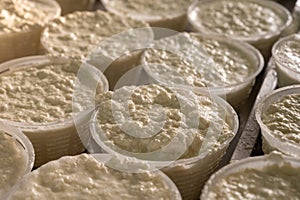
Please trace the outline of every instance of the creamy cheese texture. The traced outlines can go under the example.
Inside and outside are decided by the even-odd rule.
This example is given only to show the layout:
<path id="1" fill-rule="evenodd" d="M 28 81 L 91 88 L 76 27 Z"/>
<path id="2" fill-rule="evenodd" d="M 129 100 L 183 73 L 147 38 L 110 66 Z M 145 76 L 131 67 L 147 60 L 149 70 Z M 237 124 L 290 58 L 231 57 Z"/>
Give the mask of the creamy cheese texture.
<path id="1" fill-rule="evenodd" d="M 292 95 L 287 95 L 272 103 L 266 110 L 263 114 L 262 119 L 263 123 L 271 130 L 272 135 L 284 141 L 295 144 L 300 146 L 300 94 L 290 94 Z"/>
<path id="2" fill-rule="evenodd" d="M 18 144 L 16 140 L 12 137 L 4 132 L 5 131 L 0 131 L 0 196 L 5 192 L 7 192 L 21 177 L 24 174 L 26 166 L 26 162 L 25 155 L 20 144 Z"/>
<path id="3" fill-rule="evenodd" d="M 269 6 L 266 6 L 258 1 L 254 0 L 244 0 L 240 1 L 236 0 L 214 0 L 212 1 L 208 1 L 198 4 L 194 11 L 194 17 L 195 23 L 204 31 L 235 36 L 242 37 L 247 37 L 251 36 L 264 35 L 276 31 L 284 25 L 284 21 L 276 11 Z"/>
<path id="4" fill-rule="evenodd" d="M 168 17 L 176 15 L 185 13 L 190 5 L 193 1 L 194 0 L 179 0 L 175 1 L 171 0 L 154 0 L 150 1 L 138 0 L 132 0 L 128 1 L 120 0 L 101 0 L 103 1 L 106 8 L 111 9 L 121 14 L 137 18 L 137 17 L 141 17 L 141 19 L 161 18 Z"/>
<path id="5" fill-rule="evenodd" d="M 116 147 L 128 152 L 140 154 L 147 153 L 159 152 L 153 155 L 147 155 L 142 159 L 155 160 L 164 160 L 168 161 L 176 158 L 189 158 L 199 155 L 202 151 L 214 149 L 227 142 L 234 134 L 228 122 L 228 116 L 223 107 L 206 95 L 196 95 L 189 91 L 179 91 L 173 88 L 175 90 L 158 85 L 153 84 L 151 85 L 123 87 L 113 92 L 101 93 L 99 101 L 99 110 L 97 118 L 99 128 L 97 133 L 105 144 L 111 148 Z M 164 151 L 167 145 L 169 149 Z"/>
<path id="6" fill-rule="evenodd" d="M 176 192 L 168 186 L 163 178 L 157 174 L 148 172 L 138 173 L 134 174 L 130 173 L 117 171 L 107 167 L 93 158 L 92 155 L 83 154 L 73 157 L 64 157 L 56 161 L 51 162 L 39 168 L 27 176 L 19 187 L 9 199 L 14 200 L 32 199 L 33 200 L 56 199 L 75 199 L 73 200 L 110 199 L 137 200 L 144 199 L 164 199 L 169 200 L 176 199 Z"/>
<path id="7" fill-rule="evenodd" d="M 265 200 L 268 199 L 277 200 L 281 200 L 286 198 L 295 200 L 300 199 L 300 183 L 299 185 L 300 176 L 299 172 L 300 168 L 295 168 L 287 163 L 282 166 L 274 165 L 267 166 L 262 169 L 246 169 L 242 171 L 233 173 L 216 183 L 212 189 L 208 194 L 208 199 L 213 200 L 224 200 L 228 199 L 232 200 L 249 199 Z"/>
<path id="8" fill-rule="evenodd" d="M 72 116 L 72 102 L 77 72 L 80 66 L 79 62 L 71 61 L 64 62 L 50 62 L 43 64 L 36 64 L 28 65 L 7 73 L 0 76 L 0 118 L 3 119 L 17 122 L 34 123 L 40 123 L 57 122 L 68 119 Z M 77 99 L 81 99 L 81 105 L 84 100 L 85 96 L 77 96 Z M 100 91 L 104 88 L 98 87 L 99 91 Z"/>
<path id="9" fill-rule="evenodd" d="M 300 34 L 296 35 L 292 36 L 294 37 L 289 37 L 289 39 L 286 39 L 279 43 L 275 51 L 276 60 L 281 64 L 284 66 L 294 70 L 300 73 Z"/>
<path id="10" fill-rule="evenodd" d="M 171 84 L 175 84 L 200 87 L 213 86 L 211 87 L 233 85 L 244 81 L 253 74 L 254 74 L 257 69 L 257 67 L 250 55 L 254 52 L 247 52 L 244 47 L 239 47 L 238 44 L 231 43 L 217 38 L 201 35 L 184 33 L 159 40 L 152 49 L 147 50 L 144 55 L 144 63 L 146 66 L 148 71 L 154 79 Z M 171 50 L 170 46 L 175 46 L 175 49 Z"/>
<path id="11" fill-rule="evenodd" d="M 62 55 L 70 57 L 84 58 L 102 41 L 114 35 L 130 29 L 141 27 L 146 27 L 147 24 L 124 17 L 120 17 L 99 10 L 95 12 L 75 12 L 59 18 L 51 22 L 46 29 L 43 34 L 41 40 L 43 45 L 46 50 L 55 55 Z"/>
<path id="12" fill-rule="evenodd" d="M 0 33 L 8 33 L 25 31 L 32 28 L 44 26 L 47 22 L 57 15 L 58 12 L 57 9 L 46 1 L 38 0 L 1 0 L 0 5 L 1 10 L 0 15 Z"/>

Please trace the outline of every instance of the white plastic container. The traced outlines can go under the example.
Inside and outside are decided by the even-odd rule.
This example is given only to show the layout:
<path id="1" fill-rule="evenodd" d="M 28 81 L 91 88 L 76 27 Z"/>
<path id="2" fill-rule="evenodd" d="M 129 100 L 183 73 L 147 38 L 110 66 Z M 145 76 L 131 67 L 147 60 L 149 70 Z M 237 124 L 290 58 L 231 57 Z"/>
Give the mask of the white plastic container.
<path id="1" fill-rule="evenodd" d="M 151 63 L 147 63 L 145 60 L 145 54 L 142 59 L 143 66 L 146 72 L 149 76 L 151 80 L 157 83 L 165 85 L 177 85 L 177 86 L 192 90 L 196 92 L 200 90 L 207 89 L 211 93 L 222 97 L 228 102 L 237 110 L 247 101 L 252 89 L 253 85 L 255 84 L 256 78 L 262 70 L 264 66 L 264 60 L 260 52 L 252 46 L 244 42 L 234 40 L 229 38 L 225 38 L 221 36 L 213 36 L 206 34 L 198 33 L 196 34 L 192 33 L 191 35 L 197 36 L 221 42 L 230 47 L 234 47 L 240 51 L 242 56 L 246 56 L 251 63 L 251 68 L 253 68 L 254 72 L 246 78 L 242 82 L 230 85 L 223 84 L 218 86 L 199 87 L 181 84 L 174 82 L 169 81 L 173 81 L 167 77 L 163 77 L 160 73 L 159 75 L 155 74 L 151 67 Z M 216 56 L 212 56 L 206 55 L 205 60 L 213 59 L 220 59 Z M 224 66 L 220 66 L 222 70 L 226 70 Z M 196 54 L 195 56 L 202 56 Z M 206 75 L 200 74 L 204 77 Z M 160 67 L 163 68 L 163 65 Z"/>
<path id="2" fill-rule="evenodd" d="M 185 159 L 181 159 L 174 161 L 155 161 L 139 160 L 148 163 L 153 167 L 160 169 L 171 178 L 178 188 L 180 192 L 183 199 L 188 200 L 193 200 L 198 198 L 200 194 L 202 188 L 204 184 L 211 174 L 217 169 L 218 165 L 226 151 L 231 141 L 238 130 L 239 122 L 238 117 L 236 113 L 232 107 L 225 101 L 217 96 L 213 96 L 214 101 L 224 108 L 226 112 L 226 121 L 229 125 L 234 135 L 224 143 L 217 147 L 212 148 L 209 150 L 199 154 L 199 156 L 189 158 Z M 97 132 L 97 126 L 98 122 L 97 117 L 99 109 L 94 112 L 91 120 L 90 131 L 93 137 L 100 148 L 104 152 L 117 156 L 128 157 L 128 156 L 116 151 L 110 147 L 104 142 L 102 141 Z M 202 91 L 202 94 L 209 94 L 204 91 Z"/>
<path id="3" fill-rule="evenodd" d="M 247 169 L 251 169 L 260 170 L 266 167 L 274 165 L 281 167 L 285 164 L 289 164 L 293 167 L 299 169 L 300 169 L 300 160 L 295 158 L 284 156 L 280 154 L 274 154 L 274 153 L 269 155 L 256 157 L 247 158 L 233 163 L 226 166 L 220 170 L 210 177 L 209 181 L 206 184 L 202 192 L 201 198 L 199 199 L 204 200 L 210 199 L 209 198 L 209 194 L 213 189 L 216 185 L 220 183 L 220 181 L 235 173 L 243 172 L 243 171 Z"/>
<path id="4" fill-rule="evenodd" d="M 226 143 L 215 152 L 211 152 L 210 154 L 205 155 L 201 155 L 201 156 L 188 159 L 184 159 L 176 161 L 170 165 L 161 170 L 168 175 L 178 187 L 184 200 L 192 200 L 197 199 L 201 192 L 201 190 L 208 179 L 217 169 L 220 162 L 225 154 L 228 147 L 230 143 Z"/>
<path id="5" fill-rule="evenodd" d="M 44 123 L 25 123 L 2 120 L 7 123 L 22 130 L 32 143 L 34 147 L 36 156 L 35 162 L 34 166 L 37 167 L 49 161 L 54 160 L 66 155 L 75 155 L 83 152 L 85 148 L 77 132 L 77 128 L 75 125 L 73 118 L 67 119 L 62 119 L 56 122 Z M 32 57 L 27 57 L 6 62 L 0 65 L 0 71 L 5 74 L 9 73 L 14 70 L 34 65 L 36 66 L 41 65 L 59 63 L 63 64 L 69 61 L 64 58 L 59 58 L 43 56 L 34 56 Z M 108 91 L 108 84 L 106 78 L 102 75 L 100 81 L 103 91 Z M 76 124 L 78 126 L 83 124 Z M 79 116 L 81 118 L 85 116 Z"/>
<path id="6" fill-rule="evenodd" d="M 257 3 L 267 8 L 274 10 L 280 17 L 280 18 L 284 20 L 284 24 L 280 28 L 275 31 L 269 32 L 264 34 L 260 34 L 245 36 L 239 36 L 221 33 L 217 33 L 211 30 L 205 29 L 197 20 L 197 11 L 198 7 L 204 6 L 221 0 L 204 0 L 202 1 L 196 1 L 189 9 L 188 13 L 188 17 L 189 21 L 192 26 L 192 29 L 198 32 L 206 33 L 212 35 L 220 35 L 229 37 L 235 39 L 250 43 L 258 49 L 263 55 L 265 59 L 268 59 L 271 53 L 271 49 L 274 42 L 276 42 L 284 30 L 289 27 L 292 22 L 292 16 L 290 12 L 286 8 L 275 2 L 271 1 L 252 0 L 248 0 L 245 2 L 250 2 Z M 253 13 L 254 15 L 257 13 Z"/>
<path id="7" fill-rule="evenodd" d="M 134 12 L 134 7 L 131 11 L 130 9 L 131 9 L 128 5 L 127 9 L 121 5 L 114 5 L 119 1 L 111 0 L 101 0 L 102 4 L 104 5 L 105 9 L 112 13 L 113 13 L 122 17 L 127 16 L 132 18 L 136 20 L 142 20 L 148 23 L 153 27 L 159 27 L 166 28 L 178 31 L 183 31 L 185 28 L 187 24 L 187 10 L 189 5 L 192 4 L 193 0 L 186 0 L 184 1 L 180 0 L 180 1 L 185 3 L 186 9 L 179 7 L 176 11 L 176 7 L 174 8 L 178 2 L 174 3 L 174 7 L 170 6 L 170 10 L 166 10 L 165 12 L 157 14 L 153 13 L 149 13 L 143 12 L 142 7 L 139 14 Z M 164 0 L 162 1 L 152 1 L 151 4 L 164 4 L 165 7 L 167 2 L 171 4 L 173 2 L 169 1 L 164 2 Z M 143 7 L 144 6 L 150 6 L 142 0 L 140 0 L 139 5 L 139 6 Z"/>
<path id="8" fill-rule="evenodd" d="M 34 164 L 35 156 L 34 150 L 32 145 L 28 138 L 18 129 L 12 127 L 7 125 L 7 124 L 0 121 L 0 131 L 4 131 L 7 135 L 12 137 L 15 141 L 17 143 L 18 149 L 19 147 L 22 151 L 26 162 L 23 170 L 20 177 L 17 178 L 17 180 L 20 180 L 25 174 L 29 173 L 32 169 Z M 9 192 L 9 190 L 14 186 L 12 186 L 7 188 L 0 188 L 0 199 L 4 199 L 4 198 Z"/>
<path id="9" fill-rule="evenodd" d="M 264 153 L 269 153 L 274 150 L 280 151 L 281 152 L 287 155 L 293 156 L 300 157 L 300 143 L 298 146 L 294 143 L 289 142 L 281 140 L 280 138 L 276 137 L 272 134 L 272 132 L 262 120 L 262 116 L 272 103 L 276 102 L 282 98 L 287 95 L 296 94 L 300 94 L 300 85 L 293 85 L 295 86 L 290 86 L 282 88 L 276 90 L 261 101 L 258 105 L 256 109 L 256 114 L 255 112 L 256 119 L 259 124 L 263 138 L 263 149 Z"/>
<path id="10" fill-rule="evenodd" d="M 39 25 L 37 25 L 32 28 L 23 31 L 4 33 L 0 33 L 0 63 L 12 59 L 32 55 L 38 54 L 40 46 L 40 38 L 43 27 Z M 49 16 L 44 23 L 46 24 L 51 20 L 60 16 L 61 12 L 61 8 L 55 0 L 35 0 L 39 3 L 43 4 L 48 7 L 47 11 L 49 12 Z"/>
<path id="11" fill-rule="evenodd" d="M 293 47 L 293 49 L 287 49 L 288 47 L 292 45 L 294 46 L 298 45 L 298 50 L 300 53 L 300 34 L 294 34 L 289 36 L 288 36 L 281 39 L 277 41 L 274 45 L 272 49 L 272 56 L 276 67 L 278 79 L 278 86 L 281 87 L 289 85 L 298 84 L 300 84 L 300 57 L 296 55 L 297 47 Z M 290 65 L 294 65 L 289 67 L 289 62 L 294 62 L 290 64 Z M 289 51 L 285 53 L 281 51 L 283 51 Z M 282 55 L 280 57 L 280 54 L 284 54 Z"/>
<path id="12" fill-rule="evenodd" d="M 71 13 L 75 11 L 92 10 L 95 3 L 95 0 L 55 0 L 58 2 L 62 9 L 62 15 L 67 15 L 65 14 Z"/>

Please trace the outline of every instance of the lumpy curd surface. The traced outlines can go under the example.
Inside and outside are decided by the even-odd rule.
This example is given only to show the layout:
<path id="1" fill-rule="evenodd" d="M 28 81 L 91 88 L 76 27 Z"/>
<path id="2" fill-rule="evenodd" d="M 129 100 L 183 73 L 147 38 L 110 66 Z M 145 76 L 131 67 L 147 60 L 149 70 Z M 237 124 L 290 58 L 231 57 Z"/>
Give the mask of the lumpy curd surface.
<path id="1" fill-rule="evenodd" d="M 287 39 L 278 44 L 278 45 L 275 51 L 276 60 L 278 60 L 278 62 L 284 66 L 294 70 L 300 73 L 300 34 L 299 34 L 289 39 Z"/>
<path id="2" fill-rule="evenodd" d="M 262 119 L 263 123 L 271 130 L 271 134 L 280 139 L 300 146 L 300 94 L 294 94 L 290 95 L 287 95 L 272 103 L 266 110 L 263 114 Z"/>
<path id="3" fill-rule="evenodd" d="M 33 123 L 42 123 L 57 122 L 68 119 L 72 116 L 72 105 L 73 95 L 75 88 L 75 82 L 78 71 L 80 67 L 80 62 L 72 61 L 65 61 L 67 62 L 57 63 L 34 64 L 21 67 L 0 76 L 0 118 L 16 122 Z M 89 99 L 77 92 L 77 99 L 90 105 L 92 105 Z M 83 91 L 82 94 L 88 94 L 92 91 L 84 90 L 83 84 L 82 87 Z M 97 91 L 101 91 L 104 87 L 99 87 Z"/>
<path id="4" fill-rule="evenodd" d="M 138 200 L 143 199 L 176 199 L 176 192 L 168 186 L 163 178 L 157 174 L 148 172 L 132 174 L 134 173 L 121 172 L 107 167 L 93 158 L 92 155 L 82 154 L 82 155 L 71 157 L 64 157 L 56 161 L 51 162 L 41 167 L 25 177 L 22 183 L 15 191 L 9 199 L 14 200 L 33 199 L 31 200 L 52 199 L 74 199 L 87 200 L 110 199 Z"/>
<path id="5" fill-rule="evenodd" d="M 228 116 L 223 108 L 209 97 L 204 95 L 194 95 L 195 100 L 192 93 L 186 92 L 181 93 L 158 85 L 147 85 L 138 87 L 133 86 L 120 88 L 114 92 L 108 92 L 100 95 L 99 103 L 99 111 L 97 117 L 99 127 L 101 131 L 97 132 L 106 144 L 112 144 L 123 150 L 134 153 L 145 153 L 154 152 L 160 150 L 171 142 L 175 142 L 169 151 L 161 153 L 153 158 L 150 156 L 145 159 L 151 160 L 172 160 L 174 155 L 183 158 L 189 158 L 199 155 L 203 143 L 207 143 L 207 149 L 216 149 L 231 138 L 234 134 L 231 127 L 227 122 Z M 174 137 L 179 136 L 179 139 Z"/>
<path id="6" fill-rule="evenodd" d="M 62 55 L 70 57 L 84 58 L 98 45 L 100 45 L 103 40 L 121 32 L 135 28 L 141 27 L 145 27 L 148 25 L 146 23 L 133 20 L 133 19 L 121 17 L 101 11 L 94 12 L 75 12 L 59 18 L 51 22 L 43 33 L 41 41 L 46 50 L 55 55 Z"/>
<path id="7" fill-rule="evenodd" d="M 228 199 L 233 200 L 248 199 L 259 200 L 263 199 L 264 200 L 270 199 L 275 200 L 281 200 L 286 198 L 296 200 L 300 199 L 300 187 L 299 183 L 300 177 L 299 172 L 300 168 L 295 168 L 288 164 L 284 164 L 283 166 L 273 165 L 268 166 L 261 169 L 246 169 L 242 171 L 233 173 L 225 178 L 220 180 L 212 189 L 208 194 L 208 199 L 213 200 L 224 200 Z"/>
<path id="8" fill-rule="evenodd" d="M 50 8 L 45 2 L 38 0 L 1 0 L 0 5 L 1 10 L 0 13 L 0 33 L 12 33 L 16 32 L 25 31 L 31 28 L 44 26 L 47 21 L 51 20 L 55 16 L 57 12 L 54 8 Z"/>
<path id="9" fill-rule="evenodd" d="M 126 1 L 122 0 L 102 0 L 108 8 L 109 8 L 126 15 L 136 17 L 140 16 L 143 20 L 143 18 L 168 17 L 171 16 L 178 14 L 186 13 L 189 6 L 193 1 L 194 0 L 177 0 L 176 2 L 172 0 L 157 0 L 151 1 L 137 0 Z"/>
<path id="10" fill-rule="evenodd" d="M 244 49 L 235 44 L 231 44 L 222 40 L 211 37 L 185 33 L 175 36 L 173 36 L 159 40 L 153 48 L 146 51 L 144 55 L 145 64 L 152 77 L 156 79 L 161 80 L 170 84 L 178 84 L 188 86 L 204 87 L 211 86 L 215 87 L 232 85 L 240 83 L 255 73 L 257 66 L 255 66 L 255 62 L 250 58 L 251 52 L 249 53 Z M 170 45 L 179 47 L 173 51 L 169 51 Z M 200 58 L 198 62 L 197 58 Z M 202 61 L 208 61 L 206 63 Z"/>
<path id="11" fill-rule="evenodd" d="M 276 11 L 269 6 L 269 7 L 259 3 L 259 1 L 245 0 L 241 1 L 233 0 L 216 0 L 214 1 L 206 2 L 197 4 L 199 5 L 194 9 L 195 15 L 195 23 L 199 25 L 203 30 L 210 32 L 235 36 L 244 37 L 263 35 L 274 32 L 284 25 L 284 21 Z"/>

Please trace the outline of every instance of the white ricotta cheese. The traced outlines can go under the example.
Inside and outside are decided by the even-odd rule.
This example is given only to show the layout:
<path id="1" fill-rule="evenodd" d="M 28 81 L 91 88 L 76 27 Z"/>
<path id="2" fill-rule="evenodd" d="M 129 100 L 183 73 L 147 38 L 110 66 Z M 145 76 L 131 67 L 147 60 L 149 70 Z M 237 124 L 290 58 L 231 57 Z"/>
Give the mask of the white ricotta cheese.
<path id="1" fill-rule="evenodd" d="M 69 14 L 63 17 L 58 18 L 50 23 L 45 30 L 42 35 L 41 42 L 45 49 L 52 54 L 57 55 L 62 55 L 70 57 L 85 58 L 96 46 L 98 44 L 105 39 L 114 35 L 133 28 L 143 27 L 147 27 L 147 24 L 127 18 L 121 17 L 98 10 L 99 11 L 93 12 L 77 12 Z"/>
<path id="2" fill-rule="evenodd" d="M 147 21 L 152 19 L 167 18 L 171 16 L 174 16 L 186 13 L 188 8 L 193 1 L 194 0 L 177 0 L 176 2 L 172 0 L 154 0 L 150 1 L 136 0 L 127 1 L 121 0 L 102 0 L 102 1 L 107 9 L 112 10 L 119 13 L 119 15 L 126 15 L 135 18 L 140 18 L 140 20 L 145 20 Z"/>
<path id="3" fill-rule="evenodd" d="M 260 50 L 266 60 L 270 57 L 271 49 L 273 44 L 280 36 L 292 23 L 292 15 L 286 8 L 277 3 L 271 1 L 251 0 L 203 0 L 190 7 L 188 17 L 193 29 L 199 32 L 210 34 L 226 36 L 235 39 L 241 40 L 251 44 Z"/>
<path id="4" fill-rule="evenodd" d="M 56 161 L 51 162 L 39 168 L 27 176 L 11 196 L 9 200 L 17 200 L 30 199 L 34 200 L 49 199 L 76 199 L 80 200 L 101 199 L 120 199 L 129 200 L 152 199 L 163 199 L 170 200 L 177 199 L 178 192 L 165 183 L 167 182 L 159 174 L 147 172 L 133 174 L 132 173 L 117 171 L 108 167 L 94 159 L 92 155 L 84 154 L 72 157 L 64 157 Z"/>
<path id="5" fill-rule="evenodd" d="M 23 122 L 29 124 L 40 123 L 59 122 L 68 119 L 72 116 L 72 106 L 75 83 L 77 72 L 80 66 L 80 62 L 68 60 L 63 61 L 55 60 L 53 59 L 43 63 L 38 63 L 42 61 L 36 60 L 36 63 L 27 64 L 20 66 L 11 66 L 10 70 L 0 76 L 0 118 L 3 119 L 16 122 Z M 77 96 L 77 100 L 81 100 L 81 106 L 85 100 L 85 96 Z M 106 87 L 100 83 L 97 92 L 104 91 L 102 90 Z M 86 104 L 93 105 L 90 101 Z M 77 95 L 81 95 L 78 91 Z M 88 91 L 82 94 L 87 94 Z M 87 102 L 90 99 L 86 99 Z"/>
<path id="6" fill-rule="evenodd" d="M 274 56 L 276 61 L 277 61 L 282 65 L 283 65 L 300 73 L 300 35 L 296 35 L 298 34 L 295 35 L 284 40 L 277 45 L 274 51 Z"/>
<path id="7" fill-rule="evenodd" d="M 42 30 L 45 24 L 52 20 L 60 15 L 61 10 L 58 4 L 53 0 L 1 0 L 0 5 L 0 35 L 1 33 L 0 42 L 0 62 L 2 62 L 16 58 L 32 55 L 39 54 L 40 46 L 40 38 Z"/>
<path id="8" fill-rule="evenodd" d="M 79 65 L 74 63 L 70 64 L 49 64 L 28 66 L 22 69 L 18 69 L 0 77 L 1 88 L 0 91 L 0 97 L 1 101 L 0 106 L 0 118 L 12 121 L 32 123 L 42 123 L 58 121 L 65 119 L 70 118 L 72 113 L 72 99 L 74 82 Z"/>
<path id="9" fill-rule="evenodd" d="M 202 187 L 207 179 L 216 168 L 227 147 L 237 130 L 237 118 L 232 109 L 217 98 L 210 97 L 204 94 L 195 94 L 191 91 L 165 87 L 157 85 L 144 85 L 138 86 L 123 87 L 113 92 L 101 93 L 99 100 L 99 108 L 94 114 L 92 124 L 92 134 L 98 145 L 111 154 L 119 153 L 131 157 L 137 158 L 162 169 L 176 184 L 179 189 L 183 199 L 198 199 Z"/>
<path id="10" fill-rule="evenodd" d="M 278 80 L 278 86 L 280 87 L 290 85 L 299 84 L 300 82 L 300 35 L 298 34 L 294 34 L 281 39 L 274 45 L 272 50 L 273 60 L 276 67 Z"/>
<path id="11" fill-rule="evenodd" d="M 291 95 L 286 95 L 282 97 L 278 100 L 272 103 L 266 110 L 263 114 L 262 119 L 263 123 L 270 129 L 272 135 L 281 140 L 290 143 L 300 146 L 300 94 L 289 94 Z"/>
<path id="12" fill-rule="evenodd" d="M 271 6 L 267 6 L 264 4 L 262 4 L 258 1 L 252 1 L 245 0 L 241 1 L 231 0 L 216 0 L 214 1 L 207 1 L 203 3 L 199 3 L 194 11 L 195 17 L 195 21 L 200 27 L 206 31 L 211 32 L 222 34 L 230 35 L 240 37 L 249 37 L 261 35 L 265 35 L 269 33 L 276 32 L 279 28 L 283 26 L 285 22 L 277 12 Z"/>
<path id="13" fill-rule="evenodd" d="M 66 155 L 75 155 L 84 151 L 84 147 L 81 140 L 78 135 L 72 115 L 76 113 L 79 118 L 84 121 L 85 116 L 82 112 L 94 107 L 96 94 L 108 89 L 107 82 L 104 76 L 98 77 L 98 71 L 92 70 L 91 72 L 83 63 L 81 68 L 81 62 L 76 61 L 59 57 L 33 56 L 10 61 L 2 64 L 0 68 L 2 72 L 0 78 L 0 108 L 1 112 L 0 119 L 7 121 L 7 123 L 22 130 L 33 144 L 36 153 L 35 166 L 39 166 L 45 163 L 59 158 Z M 79 68 L 81 73 L 84 68 L 84 79 L 77 79 L 77 72 Z M 94 79 L 95 89 L 87 85 L 86 82 Z M 77 120 L 76 125 L 82 127 L 83 124 Z"/>
<path id="14" fill-rule="evenodd" d="M 24 152 L 21 147 L 21 145 L 17 143 L 16 139 L 7 134 L 3 131 L 0 131 L 0 196 L 9 190 L 20 179 L 24 173 L 26 169 L 26 158 Z"/>
<path id="15" fill-rule="evenodd" d="M 279 200 L 287 198 L 296 200 L 300 198 L 300 187 L 299 183 L 300 177 L 299 172 L 300 168 L 296 168 L 291 166 L 291 165 L 287 163 L 281 166 L 275 165 L 270 165 L 265 167 L 261 169 L 245 169 L 241 171 L 233 173 L 224 178 L 219 180 L 212 188 L 207 195 L 207 199 L 214 200 L 224 200 L 228 199 L 232 200 L 249 199 L 268 199 Z"/>
<path id="16" fill-rule="evenodd" d="M 186 27 L 187 21 L 187 13 L 188 7 L 192 4 L 193 0 L 179 0 L 175 1 L 171 0 L 154 0 L 150 1 L 136 0 L 127 1 L 117 0 L 101 0 L 105 8 L 110 12 L 120 16 L 127 16 L 137 20 L 142 20 L 147 22 L 153 27 L 161 27 L 179 31 L 183 31 Z"/>
<path id="17" fill-rule="evenodd" d="M 26 31 L 30 30 L 30 29 L 44 26 L 47 22 L 51 20 L 58 15 L 60 11 L 58 8 L 49 6 L 50 5 L 47 1 L 39 0 L 1 0 L 0 5 L 1 10 L 0 15 L 0 33 L 10 33 Z"/>
<path id="18" fill-rule="evenodd" d="M 223 144 L 229 141 L 234 136 L 233 128 L 228 121 L 229 120 L 224 108 L 207 96 L 203 95 L 196 95 L 191 92 L 185 91 L 181 93 L 176 90 L 172 90 L 158 85 L 146 85 L 137 87 L 135 86 L 121 88 L 113 92 L 104 93 L 100 95 L 98 113 L 96 117 L 100 129 L 95 133 L 102 141 L 106 145 L 115 150 L 115 147 L 128 152 L 137 154 L 142 158 L 148 160 L 168 161 L 181 158 L 189 158 L 197 156 L 201 153 L 217 149 Z M 146 154 L 157 151 L 161 151 L 153 154 Z M 166 145 L 168 149 L 163 150 Z"/>
<path id="19" fill-rule="evenodd" d="M 208 87 L 229 86 L 243 82 L 257 71 L 257 61 L 252 58 L 254 53 L 237 43 L 216 37 L 212 37 L 198 34 L 191 34 L 185 33 L 159 40 L 153 47 L 153 48 L 146 51 L 144 55 L 144 63 L 146 66 L 146 71 L 150 72 L 153 79 L 160 80 L 165 83 L 188 86 L 203 87 Z M 177 47 L 174 51 L 170 51 L 169 48 L 172 45 Z"/>

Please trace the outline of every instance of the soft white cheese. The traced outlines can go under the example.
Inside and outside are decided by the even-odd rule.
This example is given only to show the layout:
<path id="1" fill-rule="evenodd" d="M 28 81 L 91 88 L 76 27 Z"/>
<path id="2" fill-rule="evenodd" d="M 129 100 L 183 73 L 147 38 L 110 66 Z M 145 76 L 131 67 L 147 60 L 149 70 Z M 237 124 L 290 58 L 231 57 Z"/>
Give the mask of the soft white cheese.
<path id="1" fill-rule="evenodd" d="M 140 17 L 140 19 L 145 20 L 161 18 L 167 18 L 171 16 L 181 15 L 182 14 L 186 13 L 188 8 L 193 1 L 194 0 L 179 0 L 175 1 L 171 0 L 151 0 L 153 1 L 135 0 L 127 1 L 121 0 L 101 0 L 103 1 L 106 8 L 116 10 L 114 11 L 120 13 L 120 15 L 126 15 L 131 17 L 138 18 Z"/>
<path id="2" fill-rule="evenodd" d="M 17 200 L 30 199 L 34 200 L 51 199 L 76 199 L 81 200 L 112 199 L 129 200 L 152 199 L 161 199 L 170 200 L 177 199 L 176 197 L 177 193 L 166 184 L 166 182 L 161 176 L 156 173 L 145 172 L 141 173 L 132 173 L 117 171 L 108 167 L 94 159 L 92 155 L 83 154 L 72 157 L 64 157 L 56 161 L 51 162 L 39 168 L 27 176 L 11 196 L 9 200 Z"/>
<path id="3" fill-rule="evenodd" d="M 151 73 L 152 78 L 170 84 L 178 84 L 186 86 L 206 87 L 209 86 L 215 87 L 219 86 L 223 87 L 240 83 L 255 73 L 258 67 L 252 57 L 253 52 L 249 51 L 235 43 L 226 41 L 219 38 L 196 34 L 191 34 L 185 33 L 158 40 L 153 48 L 146 51 L 144 55 L 144 63 L 147 67 L 147 71 Z M 176 48 L 170 52 L 171 46 Z"/>
<path id="4" fill-rule="evenodd" d="M 57 62 L 41 64 L 28 64 L 19 68 L 15 68 L 11 71 L 0 76 L 0 118 L 16 122 L 35 123 L 40 123 L 57 122 L 68 119 L 72 116 L 72 105 L 73 95 L 75 88 L 75 82 L 80 63 L 74 61 Z M 76 98 L 83 104 L 85 97 L 78 92 Z M 103 85 L 99 85 L 98 91 L 103 91 Z M 87 94 L 88 90 L 81 94 Z M 83 89 L 83 83 L 80 89 Z M 91 104 L 93 102 L 86 102 Z"/>
<path id="5" fill-rule="evenodd" d="M 265 35 L 269 33 L 276 32 L 279 28 L 283 26 L 285 22 L 277 12 L 270 6 L 266 6 L 266 4 L 262 4 L 258 1 L 248 0 L 239 1 L 235 0 L 215 0 L 213 1 L 207 1 L 203 3 L 199 3 L 194 11 L 195 19 L 195 23 L 204 30 L 208 32 L 212 32 L 222 34 L 241 37 L 251 37 L 261 35 Z"/>
<path id="6" fill-rule="evenodd" d="M 189 91 L 179 91 L 173 88 L 173 90 L 159 85 L 145 85 L 140 87 L 133 86 L 127 87 L 123 87 L 113 92 L 101 93 L 99 101 L 99 109 L 97 117 L 99 128 L 96 133 L 107 146 L 111 148 L 117 147 L 124 151 L 140 154 L 146 160 L 169 160 L 181 158 L 188 158 L 196 156 L 203 152 L 217 149 L 223 144 L 229 141 L 234 134 L 231 127 L 228 122 L 228 117 L 223 107 L 206 95 L 196 95 Z M 158 151 L 157 154 L 146 154 Z"/>
<path id="7" fill-rule="evenodd" d="M 272 135 L 273 135 L 277 138 L 290 143 L 300 146 L 300 94 L 294 94 L 288 95 L 282 97 L 278 100 L 272 103 L 266 110 L 263 114 L 262 119 L 263 123 L 270 129 Z"/>
<path id="8" fill-rule="evenodd" d="M 300 168 L 295 168 L 286 162 L 283 166 L 273 165 L 268 166 L 261 169 L 248 169 L 230 174 L 230 175 L 216 183 L 209 192 L 207 198 L 211 200 L 223 200 L 258 199 L 264 199 L 281 200 L 286 198 L 295 200 L 300 198 L 300 186 L 299 182 L 300 178 L 299 172 Z"/>
<path id="9" fill-rule="evenodd" d="M 129 18 L 121 17 L 98 10 L 99 11 L 93 12 L 75 12 L 59 18 L 51 22 L 48 26 L 43 33 L 41 38 L 42 44 L 47 51 L 55 55 L 62 55 L 70 57 L 85 58 L 96 46 L 100 44 L 100 42 L 114 35 L 133 28 L 144 27 L 148 26 L 143 22 L 136 21 Z"/>
<path id="10" fill-rule="evenodd" d="M 289 39 L 285 39 L 277 45 L 275 51 L 274 50 L 275 55 L 273 56 L 277 57 L 275 59 L 279 64 L 284 66 L 285 67 L 292 69 L 300 73 L 300 35 L 294 35 L 293 37 L 289 37 Z"/>
<path id="11" fill-rule="evenodd" d="M 14 138 L 7 134 L 3 131 L 0 131 L 0 196 L 9 190 L 21 177 L 24 174 L 26 166 L 26 161 L 24 151 L 22 151 L 21 145 L 17 143 L 17 142 Z"/>
<path id="12" fill-rule="evenodd" d="M 1 0 L 0 5 L 1 10 L 0 13 L 0 33 L 10 33 L 26 31 L 32 28 L 37 27 L 41 27 L 45 25 L 49 21 L 53 19 L 53 17 L 57 15 L 58 11 L 56 8 L 49 6 L 49 3 L 38 0 Z"/>

